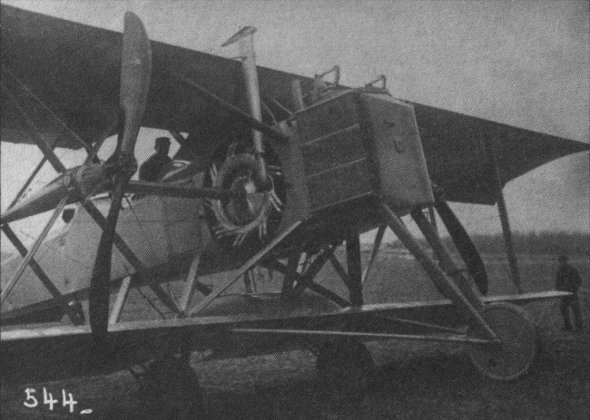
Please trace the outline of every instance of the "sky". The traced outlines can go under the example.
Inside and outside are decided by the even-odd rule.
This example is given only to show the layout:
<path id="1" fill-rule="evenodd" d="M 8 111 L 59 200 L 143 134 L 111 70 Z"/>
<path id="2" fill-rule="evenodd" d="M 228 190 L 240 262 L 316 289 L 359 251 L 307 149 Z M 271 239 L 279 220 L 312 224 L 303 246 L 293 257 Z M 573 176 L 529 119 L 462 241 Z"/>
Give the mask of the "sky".
<path id="1" fill-rule="evenodd" d="M 590 90 L 589 3 L 585 1 L 329 1 L 88 1 L 39 1 L 11 0 L 4 3 L 96 26 L 121 31 L 124 11 L 132 10 L 142 19 L 151 39 L 228 57 L 237 55 L 233 48 L 221 48 L 221 43 L 246 24 L 257 27 L 255 39 L 258 64 L 309 76 L 339 64 L 341 68 L 341 83 L 350 86 L 363 85 L 382 73 L 386 75 L 389 91 L 396 97 L 588 143 L 589 139 Z M 585 153 L 562 158 L 535 170 L 509 183 L 504 190 L 513 231 L 560 230 L 590 232 L 589 155 Z M 40 156 L 35 150 L 1 143 L 2 210 L 6 207 Z M 501 231 L 496 207 L 453 205 L 468 231 L 474 233 L 493 233 Z M 60 150 L 60 155 L 72 166 L 83 156 Z M 40 186 L 54 175 L 45 170 L 35 186 Z M 153 133 L 145 131 L 143 135 L 153 138 Z M 28 226 L 18 227 L 25 233 Z"/>

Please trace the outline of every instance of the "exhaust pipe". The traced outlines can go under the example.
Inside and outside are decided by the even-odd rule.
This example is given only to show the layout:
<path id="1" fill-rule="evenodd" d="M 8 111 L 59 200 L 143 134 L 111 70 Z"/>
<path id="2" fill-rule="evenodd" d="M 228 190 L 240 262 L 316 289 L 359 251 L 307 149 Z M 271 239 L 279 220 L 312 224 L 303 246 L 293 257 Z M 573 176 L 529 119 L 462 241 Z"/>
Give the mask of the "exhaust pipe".
<path id="1" fill-rule="evenodd" d="M 253 35 L 256 31 L 256 27 L 246 26 L 239 31 L 225 42 L 221 45 L 224 47 L 232 44 L 238 42 L 240 51 L 240 55 L 250 108 L 251 115 L 257 120 L 262 122 L 262 114 L 259 85 L 255 57 L 254 42 Z M 258 169 L 258 180 L 264 190 L 268 185 L 268 178 L 266 164 L 264 157 L 264 149 L 262 137 L 262 133 L 256 130 L 252 130 L 253 142 Z"/>

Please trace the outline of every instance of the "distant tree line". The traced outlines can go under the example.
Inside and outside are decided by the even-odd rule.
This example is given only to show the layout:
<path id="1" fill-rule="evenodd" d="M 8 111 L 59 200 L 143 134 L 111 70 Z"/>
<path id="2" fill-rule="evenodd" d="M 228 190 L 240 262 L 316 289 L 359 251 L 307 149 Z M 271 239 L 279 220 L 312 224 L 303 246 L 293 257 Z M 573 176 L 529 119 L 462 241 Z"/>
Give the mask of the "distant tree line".
<path id="1" fill-rule="evenodd" d="M 516 253 L 557 255 L 560 254 L 590 256 L 590 233 L 568 232 L 513 232 L 513 240 Z M 505 243 L 502 233 L 495 234 L 480 234 L 470 235 L 477 249 L 483 253 L 500 253 L 505 252 Z M 444 237 L 443 241 L 450 250 L 456 250 L 450 237 Z M 390 245 L 393 247 L 403 247 L 397 240 Z M 420 241 L 425 245 L 424 240 Z"/>
<path id="2" fill-rule="evenodd" d="M 516 252 L 531 254 L 552 254 L 583 255 L 590 256 L 590 233 L 566 232 L 530 232 L 528 233 L 516 232 L 513 235 L 513 241 Z M 480 252 L 503 252 L 505 249 L 504 240 L 501 233 L 493 235 L 474 235 L 472 238 L 476 246 Z"/>

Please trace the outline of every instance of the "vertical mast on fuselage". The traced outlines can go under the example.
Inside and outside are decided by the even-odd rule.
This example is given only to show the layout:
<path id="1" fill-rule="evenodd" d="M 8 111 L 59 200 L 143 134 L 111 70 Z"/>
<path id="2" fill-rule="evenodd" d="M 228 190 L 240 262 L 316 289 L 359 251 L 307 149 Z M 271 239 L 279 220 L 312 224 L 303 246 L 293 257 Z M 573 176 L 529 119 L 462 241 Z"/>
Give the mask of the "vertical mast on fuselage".
<path id="1" fill-rule="evenodd" d="M 253 35 L 256 31 L 256 27 L 246 26 L 239 31 L 225 42 L 221 46 L 227 46 L 236 42 L 239 42 L 240 55 L 250 108 L 251 115 L 258 121 L 262 121 L 262 116 L 260 95 L 257 71 L 255 60 L 255 55 Z M 262 134 L 259 130 L 252 129 L 253 141 L 258 168 L 258 179 L 264 186 L 267 181 L 267 175 L 266 164 L 264 158 L 264 151 Z"/>

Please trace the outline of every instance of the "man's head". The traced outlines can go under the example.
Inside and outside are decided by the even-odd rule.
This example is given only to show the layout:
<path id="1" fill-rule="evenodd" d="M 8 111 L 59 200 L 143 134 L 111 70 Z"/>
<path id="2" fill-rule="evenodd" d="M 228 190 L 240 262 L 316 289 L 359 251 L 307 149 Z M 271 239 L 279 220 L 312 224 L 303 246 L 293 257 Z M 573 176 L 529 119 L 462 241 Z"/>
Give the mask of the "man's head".
<path id="1" fill-rule="evenodd" d="M 156 150 L 158 154 L 166 154 L 167 156 L 170 146 L 170 139 L 167 137 L 157 137 L 155 141 L 155 150 Z"/>
<path id="2" fill-rule="evenodd" d="M 558 261 L 560 265 L 566 265 L 568 262 L 568 256 L 564 255 L 560 255 L 558 258 Z"/>

